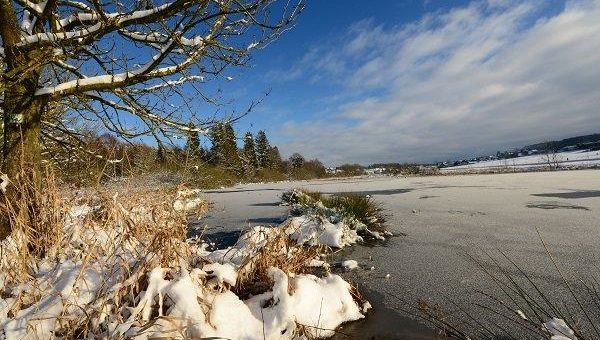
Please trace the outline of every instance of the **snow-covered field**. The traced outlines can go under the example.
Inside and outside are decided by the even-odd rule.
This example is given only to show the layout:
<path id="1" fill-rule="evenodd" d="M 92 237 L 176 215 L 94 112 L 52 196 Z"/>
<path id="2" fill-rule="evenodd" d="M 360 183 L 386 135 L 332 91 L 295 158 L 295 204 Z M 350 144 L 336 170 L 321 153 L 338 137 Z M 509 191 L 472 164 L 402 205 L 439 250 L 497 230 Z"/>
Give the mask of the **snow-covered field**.
<path id="1" fill-rule="evenodd" d="M 572 152 L 565 152 L 548 155 L 541 154 L 508 159 L 487 161 L 441 169 L 441 172 L 453 172 L 457 171 L 505 169 L 532 169 L 552 167 L 567 168 L 583 168 L 600 166 L 600 151 L 589 151 L 585 152 L 577 151 Z"/>

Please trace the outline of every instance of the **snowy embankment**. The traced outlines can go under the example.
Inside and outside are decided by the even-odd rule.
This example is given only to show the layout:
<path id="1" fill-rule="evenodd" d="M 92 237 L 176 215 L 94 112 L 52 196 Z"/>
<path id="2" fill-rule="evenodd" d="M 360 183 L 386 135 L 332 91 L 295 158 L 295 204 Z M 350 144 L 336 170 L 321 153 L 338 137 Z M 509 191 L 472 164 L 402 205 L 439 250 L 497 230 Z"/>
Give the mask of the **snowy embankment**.
<path id="1" fill-rule="evenodd" d="M 325 246 L 344 247 L 360 240 L 360 236 L 341 219 L 335 223 L 321 216 L 307 215 L 291 218 L 277 228 L 255 227 L 243 235 L 234 247 L 212 251 L 199 239 L 183 240 L 186 232 L 185 212 L 203 205 L 197 191 L 179 192 L 174 200 L 151 204 L 143 198 L 129 205 L 122 202 L 116 196 L 96 204 L 74 206 L 64 215 L 61 226 L 53 230 L 42 252 L 43 256 L 30 254 L 27 232 L 18 229 L 3 242 L 0 278 L 0 338 L 12 339 L 33 338 L 204 338 L 209 337 L 235 339 L 296 339 L 329 337 L 340 324 L 362 318 L 370 305 L 342 277 L 330 273 L 323 256 Z M 325 277 L 305 274 L 316 261 L 325 269 Z"/>
<path id="2" fill-rule="evenodd" d="M 566 169 L 573 168 L 587 168 L 600 166 L 600 151 L 589 151 L 585 152 L 577 151 L 572 152 L 565 152 L 547 155 L 543 154 L 520 157 L 509 159 L 486 161 L 440 169 L 441 172 L 449 173 L 467 171 L 512 169 L 531 170 L 547 168 L 562 168 Z"/>

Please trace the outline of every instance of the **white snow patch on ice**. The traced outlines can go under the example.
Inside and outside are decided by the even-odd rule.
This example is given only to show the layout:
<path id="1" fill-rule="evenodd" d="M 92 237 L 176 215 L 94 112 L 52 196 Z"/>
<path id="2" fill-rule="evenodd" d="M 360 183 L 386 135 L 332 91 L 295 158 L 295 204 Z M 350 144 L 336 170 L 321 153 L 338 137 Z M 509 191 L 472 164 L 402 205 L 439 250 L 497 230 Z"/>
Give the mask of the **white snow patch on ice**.
<path id="1" fill-rule="evenodd" d="M 344 268 L 348 270 L 352 270 L 358 268 L 358 262 L 355 260 L 346 260 L 341 263 Z"/>

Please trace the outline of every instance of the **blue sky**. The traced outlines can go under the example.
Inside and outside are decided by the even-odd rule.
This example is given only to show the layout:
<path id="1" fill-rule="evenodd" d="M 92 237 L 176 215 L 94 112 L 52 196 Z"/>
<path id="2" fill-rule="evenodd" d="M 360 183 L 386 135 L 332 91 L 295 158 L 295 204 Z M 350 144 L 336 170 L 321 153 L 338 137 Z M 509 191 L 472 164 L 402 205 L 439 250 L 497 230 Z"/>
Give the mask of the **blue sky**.
<path id="1" fill-rule="evenodd" d="M 285 156 L 297 151 L 309 158 L 317 157 L 327 164 L 387 162 L 427 162 L 489 152 L 526 143 L 587 133 L 600 132 L 600 25 L 600 0 L 520 0 L 490 0 L 474 1 L 430 0 L 366 1 L 344 0 L 309 0 L 296 26 L 276 42 L 256 52 L 248 68 L 227 71 L 234 79 L 223 88 L 227 96 L 236 99 L 230 109 L 243 110 L 251 100 L 261 99 L 265 90 L 272 90 L 259 107 L 236 125 L 240 132 L 265 129 L 273 143 L 278 145 Z"/>

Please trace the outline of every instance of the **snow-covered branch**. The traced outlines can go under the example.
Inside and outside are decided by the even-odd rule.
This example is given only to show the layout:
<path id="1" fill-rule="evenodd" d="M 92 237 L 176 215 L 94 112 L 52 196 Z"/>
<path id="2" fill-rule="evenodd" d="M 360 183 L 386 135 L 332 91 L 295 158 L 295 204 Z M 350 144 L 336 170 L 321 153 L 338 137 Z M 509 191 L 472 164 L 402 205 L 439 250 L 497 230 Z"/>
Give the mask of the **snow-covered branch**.
<path id="1" fill-rule="evenodd" d="M 12 105 L 16 108 L 7 114 L 21 116 L 34 113 L 15 111 L 30 107 L 39 107 L 35 121 L 52 122 L 55 126 L 42 123 L 47 139 L 57 143 L 65 143 L 60 134 L 68 135 L 72 132 L 58 124 L 61 115 L 72 114 L 74 127 L 81 121 L 128 138 L 134 138 L 146 134 L 162 138 L 185 132 L 206 133 L 211 124 L 219 120 L 214 117 L 197 118 L 190 101 L 205 101 L 221 114 L 222 90 L 217 86 L 197 86 L 199 82 L 216 79 L 232 79 L 223 73 L 227 67 L 244 65 L 253 49 L 277 38 L 287 27 L 291 26 L 299 11 L 288 11 L 289 1 L 280 6 L 273 5 L 280 0 L 171 0 L 136 1 L 120 3 L 91 0 L 0 0 L 0 105 L 5 101 L 18 102 L 12 95 L 27 87 L 26 97 L 37 105 Z M 50 117 L 49 106 L 60 107 L 62 112 Z M 188 126 L 191 120 L 201 123 L 192 129 Z M 302 0 L 295 0 L 300 8 Z"/>

